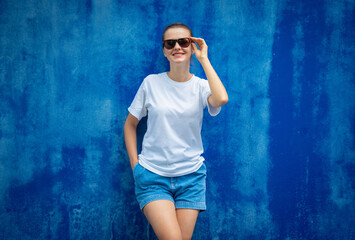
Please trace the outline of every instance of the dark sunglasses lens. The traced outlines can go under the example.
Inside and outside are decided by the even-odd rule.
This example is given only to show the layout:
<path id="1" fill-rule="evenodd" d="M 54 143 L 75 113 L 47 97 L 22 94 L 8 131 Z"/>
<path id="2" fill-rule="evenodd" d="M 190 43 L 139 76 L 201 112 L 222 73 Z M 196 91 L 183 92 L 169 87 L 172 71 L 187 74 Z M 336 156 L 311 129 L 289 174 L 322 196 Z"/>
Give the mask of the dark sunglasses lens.
<path id="1" fill-rule="evenodd" d="M 186 48 L 190 45 L 190 39 L 186 38 L 181 38 L 183 39 L 178 39 L 178 42 L 181 47 Z"/>
<path id="2" fill-rule="evenodd" d="M 174 48 L 175 44 L 176 44 L 176 40 L 166 40 L 164 46 L 166 47 L 164 48 L 170 49 Z"/>

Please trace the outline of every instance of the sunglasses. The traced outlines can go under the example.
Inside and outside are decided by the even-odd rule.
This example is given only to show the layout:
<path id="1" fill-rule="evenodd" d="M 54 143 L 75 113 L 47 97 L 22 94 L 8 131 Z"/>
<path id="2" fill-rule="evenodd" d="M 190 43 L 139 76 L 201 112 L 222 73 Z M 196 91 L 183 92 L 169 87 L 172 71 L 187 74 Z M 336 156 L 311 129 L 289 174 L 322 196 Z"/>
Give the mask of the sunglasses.
<path id="1" fill-rule="evenodd" d="M 164 40 L 163 43 L 163 47 L 164 47 L 169 50 L 174 48 L 176 44 L 177 41 L 180 47 L 185 48 L 189 47 L 192 41 L 190 38 L 181 38 L 179 39 L 174 39 Z"/>

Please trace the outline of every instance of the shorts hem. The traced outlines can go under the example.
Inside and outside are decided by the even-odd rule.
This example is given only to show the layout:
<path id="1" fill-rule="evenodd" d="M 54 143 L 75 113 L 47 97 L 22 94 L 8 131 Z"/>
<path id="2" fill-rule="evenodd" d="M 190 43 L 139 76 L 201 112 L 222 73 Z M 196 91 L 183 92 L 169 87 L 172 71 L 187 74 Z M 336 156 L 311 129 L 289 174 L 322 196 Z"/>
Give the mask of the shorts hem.
<path id="1" fill-rule="evenodd" d="M 157 195 L 152 195 L 146 198 L 140 202 L 139 201 L 140 209 L 143 210 L 143 209 L 148 203 L 158 200 L 168 200 L 173 202 L 174 204 L 174 200 L 171 196 L 159 194 Z"/>
<path id="2" fill-rule="evenodd" d="M 182 201 L 179 201 L 175 202 L 175 208 L 178 209 L 194 209 L 202 211 L 205 211 L 206 209 L 206 204 L 202 202 L 194 202 Z"/>

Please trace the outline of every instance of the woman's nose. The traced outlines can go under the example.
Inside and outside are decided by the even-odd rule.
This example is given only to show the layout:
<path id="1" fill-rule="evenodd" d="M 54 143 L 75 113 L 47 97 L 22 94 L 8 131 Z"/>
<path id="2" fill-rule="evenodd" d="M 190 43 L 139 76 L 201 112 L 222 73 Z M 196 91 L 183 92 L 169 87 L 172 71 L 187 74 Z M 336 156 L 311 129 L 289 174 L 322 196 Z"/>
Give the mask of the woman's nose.
<path id="1" fill-rule="evenodd" d="M 181 47 L 177 41 L 174 47 L 174 49 L 181 49 Z"/>

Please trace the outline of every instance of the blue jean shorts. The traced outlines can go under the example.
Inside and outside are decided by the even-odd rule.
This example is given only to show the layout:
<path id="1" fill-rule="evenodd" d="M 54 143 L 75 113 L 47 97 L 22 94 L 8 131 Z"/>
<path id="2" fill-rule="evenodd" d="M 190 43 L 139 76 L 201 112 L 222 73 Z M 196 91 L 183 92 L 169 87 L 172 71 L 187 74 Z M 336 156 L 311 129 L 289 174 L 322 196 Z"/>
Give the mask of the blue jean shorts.
<path id="1" fill-rule="evenodd" d="M 146 169 L 138 163 L 134 166 L 133 173 L 135 184 L 135 191 L 136 197 L 141 209 L 142 210 L 146 204 L 156 200 L 169 200 L 175 203 L 175 208 L 181 208 L 196 209 L 202 211 L 206 210 L 205 194 L 206 192 L 206 167 L 204 163 L 202 165 L 197 171 L 183 176 L 175 177 L 165 177 L 154 173 Z"/>

